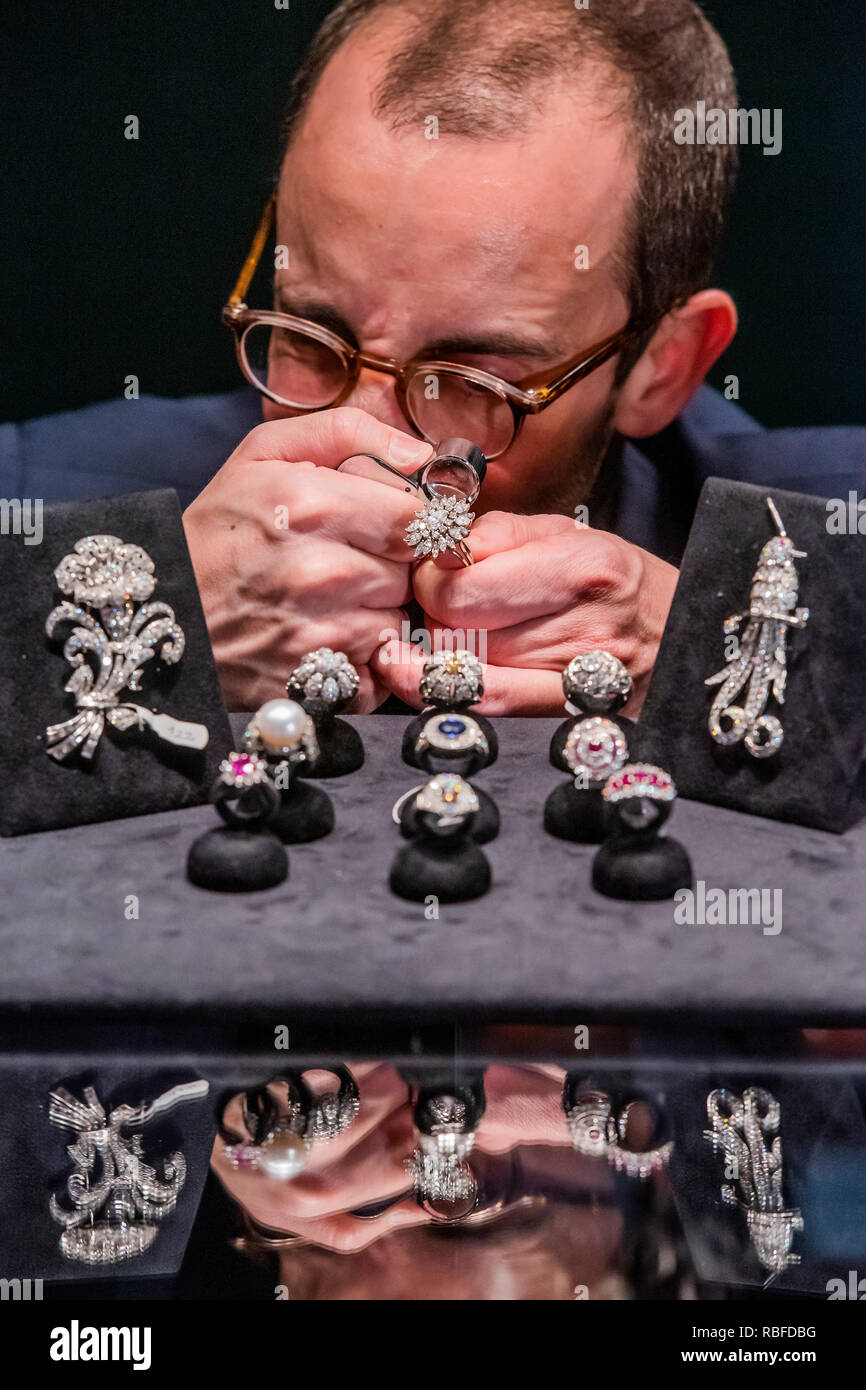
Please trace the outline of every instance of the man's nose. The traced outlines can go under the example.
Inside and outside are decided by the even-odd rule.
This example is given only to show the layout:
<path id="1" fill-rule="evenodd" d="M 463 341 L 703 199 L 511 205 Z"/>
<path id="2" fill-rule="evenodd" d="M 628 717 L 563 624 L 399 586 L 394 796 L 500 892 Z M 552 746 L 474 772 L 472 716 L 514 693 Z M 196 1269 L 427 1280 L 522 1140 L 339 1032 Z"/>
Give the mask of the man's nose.
<path id="1" fill-rule="evenodd" d="M 364 366 L 352 391 L 343 403 L 363 410 L 381 422 L 407 432 L 409 425 L 398 403 L 395 379 L 387 374 Z"/>

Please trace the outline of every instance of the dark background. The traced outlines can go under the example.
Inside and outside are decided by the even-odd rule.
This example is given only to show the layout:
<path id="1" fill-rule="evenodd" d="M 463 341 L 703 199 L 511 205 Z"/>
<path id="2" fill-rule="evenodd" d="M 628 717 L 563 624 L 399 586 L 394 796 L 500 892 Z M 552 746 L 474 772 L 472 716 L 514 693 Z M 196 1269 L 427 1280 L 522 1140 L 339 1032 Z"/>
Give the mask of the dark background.
<path id="1" fill-rule="evenodd" d="M 285 92 L 299 56 L 330 5 L 329 0 L 290 0 L 290 10 L 277 10 L 272 0 L 39 0 L 6 0 L 0 22 L 0 129 L 3 133 L 4 278 L 0 370 L 0 419 L 21 419 L 121 395 L 126 374 L 138 375 L 142 392 L 176 396 L 229 389 L 241 383 L 228 335 L 218 313 L 237 275 L 270 183 Z M 741 312 L 741 332 L 712 379 L 738 374 L 741 406 L 768 425 L 861 423 L 866 169 L 863 120 L 866 11 L 854 0 L 707 0 L 705 7 L 729 46 L 740 84 L 740 105 L 783 109 L 783 149 L 775 158 L 744 147 L 740 188 L 729 243 L 716 281 L 733 293 Z M 124 117 L 132 112 L 141 120 L 139 141 L 123 138 Z"/>

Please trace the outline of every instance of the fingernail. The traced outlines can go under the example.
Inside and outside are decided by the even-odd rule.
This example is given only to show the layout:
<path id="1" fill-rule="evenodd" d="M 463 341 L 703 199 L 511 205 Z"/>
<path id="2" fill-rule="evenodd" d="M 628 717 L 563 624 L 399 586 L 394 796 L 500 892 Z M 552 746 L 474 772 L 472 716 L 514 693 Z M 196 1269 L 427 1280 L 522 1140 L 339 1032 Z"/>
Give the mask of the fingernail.
<path id="1" fill-rule="evenodd" d="M 396 434 L 391 437 L 389 448 L 389 460 L 396 465 L 412 465 L 419 466 L 427 460 L 432 453 L 432 447 L 427 441 L 415 440 L 405 435 Z"/>

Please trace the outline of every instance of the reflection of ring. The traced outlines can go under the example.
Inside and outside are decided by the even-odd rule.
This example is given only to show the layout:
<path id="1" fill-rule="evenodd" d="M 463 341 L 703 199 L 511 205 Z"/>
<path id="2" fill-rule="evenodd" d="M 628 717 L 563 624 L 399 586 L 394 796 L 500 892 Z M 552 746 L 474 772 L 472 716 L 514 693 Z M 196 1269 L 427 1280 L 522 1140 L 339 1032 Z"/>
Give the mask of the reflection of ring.
<path id="1" fill-rule="evenodd" d="M 610 1161 L 616 1169 L 630 1177 L 645 1180 L 665 1167 L 668 1163 L 673 1150 L 673 1140 L 668 1138 L 671 1128 L 667 1115 L 653 1103 L 641 1097 L 630 1101 L 621 1110 L 617 1120 L 617 1142 L 608 1155 Z M 654 1118 L 653 1147 L 646 1150 L 633 1150 L 626 1147 L 629 1115 L 635 1104 L 645 1104 Z"/>
<path id="2" fill-rule="evenodd" d="M 604 801 L 611 809 L 615 824 L 621 831 L 629 833 L 651 833 L 661 826 L 669 815 L 677 792 L 669 774 L 659 767 L 649 764 L 635 763 L 627 765 L 608 779 L 603 792 Z"/>
<path id="3" fill-rule="evenodd" d="M 313 720 L 300 704 L 288 699 L 274 699 L 265 703 L 256 713 L 248 725 L 244 735 L 244 741 L 247 748 L 267 758 L 280 759 L 290 762 L 313 761 L 318 755 L 319 749 Z"/>
<path id="4" fill-rule="evenodd" d="M 289 675 L 286 688 L 290 701 L 317 700 L 322 702 L 335 712 L 345 707 L 357 694 L 360 684 L 358 672 L 343 652 L 336 652 L 326 646 L 302 655 L 299 665 Z"/>
<path id="5" fill-rule="evenodd" d="M 477 813 L 480 807 L 478 796 L 468 782 L 453 774 L 442 774 L 431 779 L 416 795 L 413 805 L 417 825 L 438 838 L 445 838 L 460 833 Z"/>
<path id="6" fill-rule="evenodd" d="M 446 761 L 456 761 L 468 756 L 474 768 L 482 767 L 489 754 L 489 744 L 479 724 L 468 715 L 443 713 L 430 718 L 425 722 L 415 742 L 415 756 L 420 766 L 426 766 L 424 759 L 433 760 L 440 758 Z"/>
<path id="7" fill-rule="evenodd" d="M 610 1097 L 600 1090 L 593 1089 L 573 1090 L 567 1077 L 562 1103 L 570 1136 L 575 1150 L 588 1157 L 607 1157 L 611 1146 L 617 1143 L 616 1123 L 612 1115 L 612 1103 Z"/>
<path id="8" fill-rule="evenodd" d="M 273 816 L 279 805 L 279 794 L 269 776 L 265 760 L 254 753 L 232 751 L 220 764 L 219 772 L 211 790 L 211 799 L 220 815 L 228 825 L 250 827 L 256 824 L 264 824 Z"/>
<path id="9" fill-rule="evenodd" d="M 309 1106 L 309 1096 L 305 1086 L 299 1086 L 290 1078 L 284 1078 L 287 1089 L 285 1113 L 281 1113 L 281 1107 L 266 1085 L 247 1090 L 242 1099 L 242 1117 L 248 1137 L 238 1142 L 232 1139 L 224 1144 L 224 1155 L 234 1169 L 247 1168 L 260 1170 L 270 1177 L 285 1181 L 295 1177 L 305 1166 L 309 1147 L 305 1137 Z M 220 1132 L 224 1139 L 229 1138 L 221 1121 Z"/>
<path id="10" fill-rule="evenodd" d="M 420 696 L 425 703 L 447 709 L 476 703 L 483 697 L 484 689 L 482 664 L 470 651 L 463 649 L 451 650 L 441 650 L 433 653 L 425 662 L 419 688 Z"/>
<path id="11" fill-rule="evenodd" d="M 569 731 L 563 750 L 564 759 L 578 781 L 583 776 L 590 782 L 603 782 L 626 764 L 628 756 L 627 743 L 622 731 L 613 721 L 598 715 L 578 721 Z"/>
<path id="12" fill-rule="evenodd" d="M 409 524 L 405 533 L 405 542 L 414 549 L 415 559 L 429 557 L 435 559 L 439 554 L 450 550 L 455 552 L 466 566 L 473 564 L 472 554 L 465 542 L 474 518 L 466 498 L 458 496 L 436 496 L 415 514 L 416 519 Z"/>
<path id="13" fill-rule="evenodd" d="M 625 665 L 608 652 L 600 650 L 577 654 L 563 671 L 562 684 L 568 707 L 575 713 L 579 710 L 589 714 L 612 714 L 624 705 L 632 693 L 633 683 Z"/>
<path id="14" fill-rule="evenodd" d="M 420 1094 L 414 1108 L 417 1146 L 405 1166 L 412 1179 L 418 1201 L 433 1219 L 454 1222 L 463 1219 L 473 1211 L 477 1198 L 477 1181 L 467 1161 L 474 1145 L 476 1129 L 484 1110 L 483 1088 L 460 1086 L 451 1091 L 428 1090 Z"/>
<path id="15" fill-rule="evenodd" d="M 360 1107 L 358 1087 L 348 1068 L 338 1065 L 321 1069 L 334 1073 L 339 1082 L 339 1090 L 326 1092 L 313 1098 L 306 1130 L 306 1137 L 308 1144 L 317 1141 L 330 1142 L 348 1129 L 354 1122 Z"/>

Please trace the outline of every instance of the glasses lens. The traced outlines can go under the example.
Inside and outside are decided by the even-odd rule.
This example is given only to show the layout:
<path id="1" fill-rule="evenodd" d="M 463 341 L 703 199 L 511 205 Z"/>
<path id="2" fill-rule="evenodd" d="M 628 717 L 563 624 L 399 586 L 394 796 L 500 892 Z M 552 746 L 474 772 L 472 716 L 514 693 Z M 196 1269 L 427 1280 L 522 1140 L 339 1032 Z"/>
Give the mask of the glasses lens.
<path id="1" fill-rule="evenodd" d="M 303 409 L 320 408 L 336 400 L 345 386 L 347 375 L 346 363 L 339 354 L 315 338 L 298 331 L 263 323 L 257 323 L 247 327 L 242 340 L 242 349 L 252 380 L 288 405 Z"/>
<path id="2" fill-rule="evenodd" d="M 476 444 L 489 459 L 502 452 L 511 444 L 514 432 L 514 419 L 508 402 L 494 390 L 455 373 L 422 369 L 410 378 L 406 393 L 408 411 L 417 429 L 433 442 L 449 437 L 465 438 Z"/>

